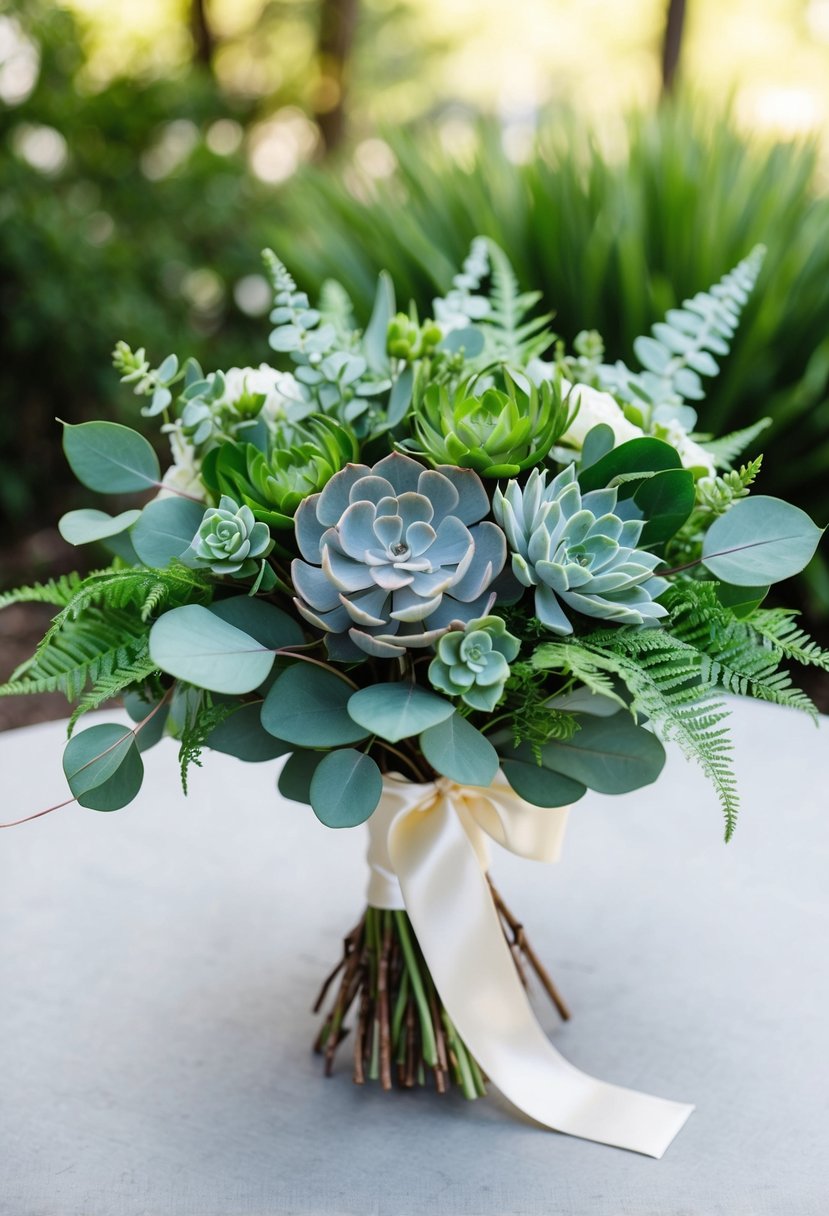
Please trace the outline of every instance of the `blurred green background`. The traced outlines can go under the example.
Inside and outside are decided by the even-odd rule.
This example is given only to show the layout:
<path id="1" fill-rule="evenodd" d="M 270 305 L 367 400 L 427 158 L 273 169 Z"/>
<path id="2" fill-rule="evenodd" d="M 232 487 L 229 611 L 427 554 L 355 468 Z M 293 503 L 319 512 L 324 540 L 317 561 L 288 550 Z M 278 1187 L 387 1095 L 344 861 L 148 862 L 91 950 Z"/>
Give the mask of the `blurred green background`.
<path id="1" fill-rule="evenodd" d="M 759 240 L 768 246 L 767 261 L 732 354 L 701 411 L 701 427 L 719 432 L 771 415 L 761 491 L 791 498 L 825 524 L 829 509 L 829 0 L 609 0 L 451 0 L 95 0 L 0 2 L 0 587 L 76 565 L 53 529 L 58 514 L 85 501 L 65 471 L 55 418 L 135 417 L 137 400 L 119 386 L 108 359 L 118 337 L 146 347 L 155 362 L 170 350 L 197 356 L 207 368 L 267 361 L 268 295 L 258 251 L 270 244 L 311 290 L 332 274 L 346 282 L 364 312 L 382 265 L 426 313 L 477 231 L 492 235 L 506 248 L 527 287 L 541 287 L 563 338 L 593 326 L 603 331 L 610 358 L 629 355 L 632 341 L 668 308 L 720 277 Z M 829 629 L 829 572 L 818 560 L 796 587 L 786 589 L 818 632 Z M 0 618 L 1 676 L 23 657 L 43 622 L 17 608 Z M 55 712 L 55 706 L 0 703 L 0 726 Z"/>

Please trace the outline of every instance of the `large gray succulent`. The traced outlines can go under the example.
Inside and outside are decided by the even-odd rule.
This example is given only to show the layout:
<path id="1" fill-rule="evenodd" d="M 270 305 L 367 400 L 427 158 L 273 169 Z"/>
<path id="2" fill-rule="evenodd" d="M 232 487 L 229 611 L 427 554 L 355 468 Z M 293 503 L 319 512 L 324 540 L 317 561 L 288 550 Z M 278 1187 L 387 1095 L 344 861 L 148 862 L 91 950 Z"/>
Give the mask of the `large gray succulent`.
<path id="1" fill-rule="evenodd" d="M 402 656 L 407 648 L 431 645 L 453 622 L 464 622 L 486 614 L 494 598 L 490 588 L 506 560 L 506 542 L 502 530 L 492 522 L 478 522 L 489 512 L 489 500 L 475 471 L 453 468 L 429 469 L 412 459 L 395 452 L 372 467 L 350 464 L 335 475 L 321 492 L 303 500 L 295 516 L 296 537 L 302 557 L 291 564 L 297 607 L 305 619 L 325 632 L 330 655 L 342 659 L 360 657 L 360 652 L 381 657 Z"/>
<path id="2" fill-rule="evenodd" d="M 513 572 L 522 584 L 535 590 L 536 617 L 554 633 L 569 634 L 574 629 L 563 608 L 624 624 L 644 624 L 666 615 L 666 609 L 654 601 L 669 586 L 666 580 L 652 573 L 660 558 L 636 548 L 643 526 L 642 520 L 623 520 L 614 512 L 617 502 L 616 488 L 593 490 L 582 496 L 572 464 L 547 485 L 547 474 L 534 470 L 523 487 L 511 480 L 504 491 L 495 490 L 492 511 L 506 533 L 511 550 Z"/>

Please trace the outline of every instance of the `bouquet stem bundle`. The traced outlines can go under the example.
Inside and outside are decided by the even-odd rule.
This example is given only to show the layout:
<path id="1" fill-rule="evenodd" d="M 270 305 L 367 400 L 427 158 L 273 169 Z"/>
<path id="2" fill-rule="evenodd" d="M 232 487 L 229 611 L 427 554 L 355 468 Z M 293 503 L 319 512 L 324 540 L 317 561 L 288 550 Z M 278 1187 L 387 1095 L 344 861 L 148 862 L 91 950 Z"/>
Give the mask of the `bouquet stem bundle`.
<path id="1" fill-rule="evenodd" d="M 426 1085 L 432 1077 L 437 1093 L 446 1093 L 454 1082 L 469 1100 L 485 1095 L 487 1079 L 455 1027 L 436 990 L 407 912 L 368 907 L 356 926 L 345 937 L 342 957 L 325 981 L 314 1006 L 314 1012 L 320 1012 L 336 979 L 339 984 L 313 1048 L 324 1057 L 325 1074 L 332 1075 L 337 1049 L 350 1032 L 344 1023 L 353 1007 L 357 1012 L 353 1035 L 353 1078 L 356 1085 L 378 1079 L 385 1090 Z M 530 944 L 523 927 L 504 902 L 489 879 L 491 894 L 523 985 L 528 986 L 528 969 L 532 970 L 562 1019 L 570 1019 L 569 1011 L 551 977 Z"/>

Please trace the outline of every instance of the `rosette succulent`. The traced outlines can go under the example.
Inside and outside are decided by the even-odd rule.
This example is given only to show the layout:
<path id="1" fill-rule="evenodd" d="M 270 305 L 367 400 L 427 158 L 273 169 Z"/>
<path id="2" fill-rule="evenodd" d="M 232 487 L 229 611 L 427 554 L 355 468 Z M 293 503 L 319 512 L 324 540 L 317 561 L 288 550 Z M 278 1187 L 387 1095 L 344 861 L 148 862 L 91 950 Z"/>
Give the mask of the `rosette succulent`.
<path id="1" fill-rule="evenodd" d="M 241 506 L 228 496 L 223 495 L 218 506 L 207 509 L 191 546 L 193 559 L 196 565 L 208 567 L 215 573 L 221 575 L 247 575 L 253 573 L 256 567 L 255 559 L 264 557 L 273 546 L 267 525 L 256 521 L 249 507 Z"/>
<path id="2" fill-rule="evenodd" d="M 486 613 L 495 597 L 490 586 L 505 565 L 506 543 L 502 530 L 492 522 L 479 522 L 489 511 L 488 497 L 476 472 L 454 468 L 429 469 L 407 456 L 395 452 L 372 467 L 350 463 L 330 480 L 322 492 L 303 500 L 295 516 L 296 539 L 302 556 L 291 564 L 297 608 L 308 622 L 325 632 L 329 654 L 338 659 L 361 657 L 361 653 L 383 657 L 402 656 L 408 647 L 430 646 L 454 622 L 462 623 Z"/>
<path id="3" fill-rule="evenodd" d="M 428 673 L 432 687 L 453 696 L 460 696 L 470 707 L 490 712 L 500 699 L 510 670 L 509 665 L 516 657 L 520 648 L 520 641 L 507 631 L 504 621 L 497 616 L 487 616 L 467 622 L 463 630 L 453 630 L 441 636 L 436 647 L 436 656 L 431 662 Z"/>
<path id="4" fill-rule="evenodd" d="M 300 503 L 311 494 L 321 491 L 330 478 L 358 455 L 358 443 L 351 429 L 323 416 L 315 416 L 290 428 L 288 432 L 277 434 L 277 442 L 283 439 L 283 446 L 274 446 L 266 453 L 252 444 L 237 445 L 225 444 L 218 450 L 213 463 L 208 469 L 218 492 L 230 495 L 251 509 L 255 518 L 277 529 L 293 528 L 293 517 Z"/>
<path id="5" fill-rule="evenodd" d="M 546 474 L 534 469 L 523 489 L 515 480 L 494 494 L 493 513 L 505 531 L 512 553 L 512 570 L 522 585 L 535 588 L 536 617 L 555 634 L 570 634 L 574 629 L 563 609 L 624 624 L 646 624 L 666 615 L 666 609 L 654 601 L 670 584 L 653 573 L 660 558 L 635 547 L 644 525 L 641 520 L 622 520 L 615 512 L 618 491 L 614 488 L 594 490 L 582 495 L 573 466 L 566 467 L 548 486 Z"/>
<path id="6" fill-rule="evenodd" d="M 566 427 L 569 411 L 558 382 L 545 381 L 537 386 L 528 382 L 526 391 L 505 372 L 505 391 L 491 386 L 476 394 L 477 376 L 465 381 L 452 393 L 443 385 L 432 385 L 425 392 L 421 408 L 414 418 L 416 436 L 411 450 L 432 460 L 436 465 L 451 464 L 474 469 L 484 477 L 512 477 L 543 460 Z"/>

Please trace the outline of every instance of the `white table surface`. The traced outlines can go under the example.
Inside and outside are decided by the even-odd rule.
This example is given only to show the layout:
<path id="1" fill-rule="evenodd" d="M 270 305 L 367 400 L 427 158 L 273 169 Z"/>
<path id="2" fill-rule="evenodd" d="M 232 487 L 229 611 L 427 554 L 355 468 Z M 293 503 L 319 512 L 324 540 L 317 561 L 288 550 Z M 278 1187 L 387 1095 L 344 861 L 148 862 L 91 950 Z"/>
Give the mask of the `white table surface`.
<path id="1" fill-rule="evenodd" d="M 325 1081 L 308 1045 L 316 1029 L 308 1008 L 363 900 L 362 831 L 329 832 L 303 807 L 277 799 L 273 764 L 254 766 L 209 755 L 186 800 L 177 793 L 174 748 L 166 743 L 146 754 L 147 778 L 138 802 L 112 815 L 71 807 L 0 835 L 0 1211 L 6 1216 L 208 1216 L 334 1213 L 355 1216 L 526 1216 L 822 1216 L 829 1211 L 829 1001 L 826 892 L 829 863 L 829 736 L 804 717 L 763 705 L 739 704 L 734 721 L 744 808 L 734 843 L 724 847 L 717 803 L 698 771 L 673 754 L 658 786 L 621 798 L 587 797 L 572 813 L 563 863 L 551 868 L 498 854 L 493 873 L 573 1006 L 574 1019 L 564 1027 L 539 1004 L 557 1046 L 573 1063 L 607 1080 L 697 1104 L 697 1110 L 661 1162 L 545 1131 L 523 1120 L 496 1094 L 480 1102 L 354 1087 L 346 1051 L 334 1079 Z M 65 797 L 59 762 L 64 727 L 54 723 L 0 735 L 3 821 L 34 811 Z"/>

